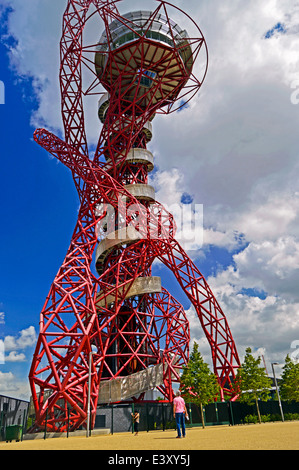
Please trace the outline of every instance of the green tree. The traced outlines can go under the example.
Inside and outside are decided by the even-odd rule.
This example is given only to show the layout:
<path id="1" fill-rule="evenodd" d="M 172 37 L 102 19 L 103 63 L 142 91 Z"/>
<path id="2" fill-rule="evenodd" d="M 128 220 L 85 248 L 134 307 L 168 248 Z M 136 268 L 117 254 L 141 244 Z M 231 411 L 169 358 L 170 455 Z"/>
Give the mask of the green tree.
<path id="1" fill-rule="evenodd" d="M 193 349 L 187 366 L 183 368 L 183 372 L 180 380 L 181 384 L 180 388 L 185 400 L 196 404 L 200 406 L 201 413 L 201 417 L 203 428 L 205 427 L 203 411 L 203 406 L 207 405 L 210 402 L 214 401 L 219 391 L 219 387 L 216 376 L 210 370 L 208 364 L 204 362 L 201 354 L 198 349 L 198 345 L 195 341 L 194 344 Z"/>
<path id="2" fill-rule="evenodd" d="M 251 348 L 247 348 L 244 361 L 238 370 L 235 382 L 235 386 L 236 390 L 239 394 L 239 401 L 244 402 L 250 405 L 255 403 L 257 410 L 259 423 L 261 423 L 261 417 L 258 402 L 258 400 L 267 401 L 270 399 L 271 379 L 267 375 L 264 367 L 260 367 L 261 359 L 259 356 L 256 360 L 252 354 Z"/>
<path id="3" fill-rule="evenodd" d="M 299 402 L 299 363 L 295 363 L 290 359 L 289 355 L 287 355 L 283 369 L 283 372 L 281 376 L 280 389 L 280 395 L 283 400 Z"/>

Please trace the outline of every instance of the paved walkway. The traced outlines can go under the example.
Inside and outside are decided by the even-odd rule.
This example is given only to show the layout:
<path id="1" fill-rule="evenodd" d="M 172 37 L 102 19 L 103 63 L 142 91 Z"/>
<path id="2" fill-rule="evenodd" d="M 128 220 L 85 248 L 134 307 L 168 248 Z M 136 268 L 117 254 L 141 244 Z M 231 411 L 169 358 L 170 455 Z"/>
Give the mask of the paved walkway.
<path id="1" fill-rule="evenodd" d="M 176 432 L 172 430 L 161 431 L 141 432 L 136 437 L 131 433 L 120 433 L 112 435 L 98 435 L 87 438 L 82 436 L 66 438 L 38 439 L 33 441 L 11 442 L 13 443 L 0 442 L 0 451 L 5 450 L 126 450 L 153 450 L 157 451 L 172 450 L 185 452 L 189 450 L 299 450 L 299 421 L 292 422 L 256 424 L 230 427 L 224 426 L 188 429 L 187 437 L 183 439 L 176 439 Z"/>

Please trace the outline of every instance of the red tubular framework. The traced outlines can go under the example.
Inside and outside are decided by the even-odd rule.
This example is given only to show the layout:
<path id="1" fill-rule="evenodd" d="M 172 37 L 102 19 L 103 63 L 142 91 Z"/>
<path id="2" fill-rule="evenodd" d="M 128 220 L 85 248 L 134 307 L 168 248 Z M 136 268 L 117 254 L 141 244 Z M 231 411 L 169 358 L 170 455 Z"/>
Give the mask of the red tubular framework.
<path id="1" fill-rule="evenodd" d="M 197 38 L 189 38 L 169 16 L 169 8 L 174 8 L 168 2 L 158 1 L 156 11 L 131 13 L 125 16 L 120 15 L 116 6 L 120 1 L 68 0 L 63 22 L 60 77 L 63 121 L 65 132 L 64 141 L 44 129 L 37 130 L 34 135 L 35 141 L 72 171 L 81 204 L 78 219 L 66 257 L 53 283 L 40 316 L 40 331 L 29 377 L 36 416 L 34 431 L 44 427 L 46 421 L 48 430 L 63 431 L 85 426 L 88 414 L 88 381 L 90 377 L 91 428 L 94 424 L 99 396 L 103 384 L 141 373 L 154 365 L 162 367 L 163 376 L 157 387 L 167 400 L 173 400 L 172 382 L 179 382 L 180 369 L 188 362 L 190 336 L 189 323 L 183 308 L 161 285 L 159 278 L 152 276 L 152 264 L 156 258 L 170 269 L 193 306 L 211 347 L 213 364 L 221 389 L 221 398 L 226 393 L 234 400 L 232 382 L 240 363 L 234 341 L 225 316 L 202 274 L 175 239 L 176 227 L 172 216 L 155 200 L 154 191 L 148 184 L 148 174 L 153 168 L 152 154 L 146 149 L 152 133 L 151 122 L 157 112 L 167 114 L 189 101 L 202 85 L 207 67 L 199 81 L 192 73 L 193 66 L 202 49 L 207 47 L 199 27 Z M 84 117 L 83 95 L 93 95 L 100 82 L 106 90 L 99 103 L 99 113 L 103 126 L 94 158 L 89 159 Z M 97 14 L 104 21 L 105 31 L 99 43 L 87 47 L 83 45 L 83 33 L 86 22 Z M 93 74 L 93 80 L 85 92 L 82 87 L 82 64 Z M 144 390 L 132 397 L 137 401 L 144 399 Z M 95 261 L 98 275 L 92 273 L 92 265 Z"/>

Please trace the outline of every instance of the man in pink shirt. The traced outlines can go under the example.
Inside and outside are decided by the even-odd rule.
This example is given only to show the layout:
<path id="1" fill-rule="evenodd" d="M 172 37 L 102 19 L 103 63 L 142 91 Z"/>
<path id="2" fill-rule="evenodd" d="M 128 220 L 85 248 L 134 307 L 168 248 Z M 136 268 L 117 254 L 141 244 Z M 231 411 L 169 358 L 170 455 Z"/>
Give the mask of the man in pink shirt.
<path id="1" fill-rule="evenodd" d="M 186 410 L 185 402 L 181 395 L 180 391 L 176 392 L 176 396 L 173 401 L 173 415 L 176 421 L 177 430 L 178 434 L 177 438 L 181 438 L 181 427 L 182 429 L 182 434 L 184 438 L 185 436 L 185 415 L 188 420 L 187 408 Z"/>

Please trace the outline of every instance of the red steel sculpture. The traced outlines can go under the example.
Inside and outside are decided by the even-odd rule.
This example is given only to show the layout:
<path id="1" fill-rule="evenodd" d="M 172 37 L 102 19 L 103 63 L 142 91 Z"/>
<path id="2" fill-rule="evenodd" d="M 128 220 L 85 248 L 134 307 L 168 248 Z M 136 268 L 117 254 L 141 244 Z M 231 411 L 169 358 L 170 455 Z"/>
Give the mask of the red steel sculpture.
<path id="1" fill-rule="evenodd" d="M 200 89 L 207 72 L 207 51 L 205 39 L 191 17 L 167 2 L 158 0 L 155 11 L 137 11 L 120 16 L 117 6 L 120 0 L 68 0 L 63 20 L 60 76 L 62 115 L 65 134 L 64 141 L 44 129 L 38 129 L 34 135 L 35 141 L 71 170 L 80 200 L 78 219 L 66 257 L 54 280 L 40 316 L 40 331 L 29 376 L 36 417 L 34 431 L 46 428 L 53 431 L 75 430 L 80 426 L 86 427 L 90 412 L 90 426 L 94 425 L 99 396 L 104 385 L 150 369 L 156 365 L 162 366 L 163 376 L 158 388 L 167 401 L 173 399 L 172 382 L 179 382 L 180 370 L 188 362 L 190 337 L 189 323 L 183 308 L 161 285 L 161 278 L 152 275 L 152 263 L 158 259 L 172 272 L 194 308 L 211 348 L 214 371 L 218 378 L 222 400 L 225 394 L 235 399 L 232 384 L 239 362 L 237 350 L 226 318 L 205 279 L 175 238 L 176 227 L 172 215 L 156 201 L 153 187 L 148 184 L 148 175 L 153 169 L 153 155 L 146 147 L 152 136 L 152 121 L 156 113 L 170 114 L 190 100 Z M 98 94 L 97 86 L 103 86 L 98 109 L 102 128 L 94 156 L 90 159 L 84 120 L 83 96 Z M 98 17 L 104 25 L 104 31 L 98 43 L 84 46 L 83 32 L 88 21 Z M 197 37 L 191 37 L 168 15 L 172 8 L 197 31 Z M 202 74 L 200 80 L 194 76 L 193 70 L 196 59 L 201 62 Z M 130 398 L 139 402 L 144 399 L 144 389 Z M 91 78 L 87 87 L 83 88 L 86 70 Z"/>

